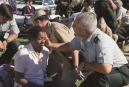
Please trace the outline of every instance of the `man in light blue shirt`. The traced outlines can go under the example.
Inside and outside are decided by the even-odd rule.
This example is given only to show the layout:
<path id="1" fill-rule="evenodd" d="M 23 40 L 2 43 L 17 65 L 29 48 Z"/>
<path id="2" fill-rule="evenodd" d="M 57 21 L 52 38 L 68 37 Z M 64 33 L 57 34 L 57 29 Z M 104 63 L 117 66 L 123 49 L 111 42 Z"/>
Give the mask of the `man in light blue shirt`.
<path id="1" fill-rule="evenodd" d="M 129 68 L 127 60 L 122 52 L 119 48 L 115 41 L 110 37 L 106 34 L 98 29 L 97 26 L 97 22 L 96 15 L 93 13 L 89 12 L 86 12 L 79 14 L 76 18 L 73 25 L 73 28 L 75 32 L 76 36 L 71 42 L 67 43 L 51 43 L 48 38 L 47 45 L 52 48 L 63 51 L 74 50 L 80 50 L 80 53 L 81 51 L 84 58 L 83 63 L 81 67 L 76 67 L 80 70 L 83 66 L 84 67 L 92 72 L 85 80 L 81 85 L 80 87 L 121 87 L 125 85 L 129 84 Z"/>

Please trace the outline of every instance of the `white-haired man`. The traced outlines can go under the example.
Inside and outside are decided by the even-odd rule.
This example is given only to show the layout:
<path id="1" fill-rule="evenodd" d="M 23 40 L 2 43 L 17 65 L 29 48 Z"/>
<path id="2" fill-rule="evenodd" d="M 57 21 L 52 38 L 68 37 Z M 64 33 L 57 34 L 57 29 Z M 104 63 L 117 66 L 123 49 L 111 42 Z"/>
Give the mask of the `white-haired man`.
<path id="1" fill-rule="evenodd" d="M 101 31 L 97 28 L 97 20 L 95 15 L 93 14 L 95 13 L 86 12 L 78 15 L 73 25 L 74 30 L 76 34 L 76 36 L 71 42 L 67 43 L 51 43 L 48 39 L 47 44 L 48 46 L 54 49 L 66 51 L 71 50 L 80 50 L 82 53 L 84 57 L 84 67 L 91 70 L 92 72 L 87 78 L 81 85 L 80 87 L 121 87 L 129 83 L 129 70 L 128 63 L 125 57 L 119 48 L 114 40 L 106 34 Z"/>

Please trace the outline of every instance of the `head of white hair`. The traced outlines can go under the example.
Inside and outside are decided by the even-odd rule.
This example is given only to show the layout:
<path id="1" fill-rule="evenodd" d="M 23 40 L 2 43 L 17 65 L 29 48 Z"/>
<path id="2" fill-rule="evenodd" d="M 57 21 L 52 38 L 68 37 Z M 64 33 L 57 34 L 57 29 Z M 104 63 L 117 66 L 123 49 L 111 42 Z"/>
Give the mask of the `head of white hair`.
<path id="1" fill-rule="evenodd" d="M 81 29 L 86 29 L 84 30 L 88 33 L 93 33 L 97 28 L 97 19 L 95 13 L 91 12 L 84 12 L 80 14 L 76 17 L 75 22 L 76 23 L 80 25 L 81 27 Z"/>

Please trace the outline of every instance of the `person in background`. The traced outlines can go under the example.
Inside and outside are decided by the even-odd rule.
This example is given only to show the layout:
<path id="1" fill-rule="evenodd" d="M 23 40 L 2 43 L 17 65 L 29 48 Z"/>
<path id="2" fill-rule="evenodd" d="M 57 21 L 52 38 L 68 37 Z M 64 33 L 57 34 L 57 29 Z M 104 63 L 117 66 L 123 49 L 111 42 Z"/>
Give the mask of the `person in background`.
<path id="1" fill-rule="evenodd" d="M 50 53 L 50 58 L 48 64 L 48 72 L 50 76 L 52 76 L 54 81 L 58 81 L 56 82 L 61 84 L 59 85 L 62 87 L 75 87 L 76 75 L 74 73 L 74 68 L 75 70 L 78 65 L 78 62 L 76 62 L 78 58 L 75 57 L 78 57 L 78 52 L 77 50 L 73 52 L 62 52 L 54 50 L 53 49 L 51 55 Z M 33 16 L 32 15 L 32 19 L 35 25 L 40 27 L 46 31 L 51 41 L 54 42 L 60 43 L 65 42 L 70 42 L 75 36 L 73 30 L 71 30 L 66 26 L 63 24 L 56 22 L 50 22 L 48 16 L 45 11 L 41 10 L 37 10 Z M 57 85 L 56 87 L 58 87 Z"/>
<path id="2" fill-rule="evenodd" d="M 0 4 L 4 4 L 2 3 L 7 4 L 9 4 L 12 8 L 13 13 L 16 13 L 17 9 L 16 2 L 16 0 L 0 0 Z"/>
<path id="3" fill-rule="evenodd" d="M 16 13 L 17 11 L 17 9 L 16 0 L 8 0 L 9 4 L 12 8 L 13 9 L 13 13 Z"/>
<path id="4" fill-rule="evenodd" d="M 122 26 L 128 26 L 129 27 L 129 8 L 126 13 L 122 18 L 121 20 L 122 22 Z M 129 28 L 128 28 L 128 29 L 129 29 Z"/>
<path id="5" fill-rule="evenodd" d="M 23 6 L 23 10 L 22 14 L 25 16 L 32 16 L 35 12 L 35 8 L 36 7 L 32 6 L 33 2 L 33 0 L 26 0 L 25 2 L 26 6 L 24 8 Z"/>
<path id="6" fill-rule="evenodd" d="M 88 75 L 88 77 L 81 83 L 80 87 L 121 87 L 126 85 L 129 84 L 129 67 L 128 62 L 126 58 L 114 40 L 109 36 L 97 28 L 97 22 L 96 15 L 90 12 L 85 12 L 78 15 L 75 20 L 73 26 L 76 36 L 71 42 L 65 43 L 52 43 L 46 36 L 46 45 L 51 48 L 62 51 L 64 51 L 77 50 L 75 49 L 81 50 L 85 60 L 83 62 L 80 67 L 77 68 L 80 69 L 80 70 L 84 68 L 89 69 L 92 73 Z"/>
<path id="7" fill-rule="evenodd" d="M 0 0 L 0 4 L 4 4 L 2 3 L 6 4 L 9 4 L 8 0 Z"/>
<path id="8" fill-rule="evenodd" d="M 25 17 L 24 20 L 24 24 L 27 24 L 28 22 L 27 16 L 32 16 L 35 12 L 35 8 L 36 7 L 32 6 L 33 2 L 33 0 L 25 0 L 25 4 L 27 4 L 23 7 L 22 12 L 22 13 Z"/>
<path id="9" fill-rule="evenodd" d="M 121 22 L 122 17 L 126 14 L 127 9 L 123 7 L 123 4 L 121 0 L 115 0 L 113 1 L 116 6 L 116 9 L 114 9 L 114 13 L 115 13 L 118 24 L 118 28 L 119 26 L 120 28 Z"/>
<path id="10" fill-rule="evenodd" d="M 16 82 L 14 86 L 15 87 L 45 87 L 44 84 L 45 80 L 47 77 L 46 69 L 47 67 L 49 55 L 49 49 L 44 46 L 45 40 L 44 38 L 46 37 L 46 32 L 42 29 L 39 27 L 32 27 L 28 32 L 28 36 L 30 43 L 24 46 L 23 48 L 19 49 L 15 56 L 15 62 L 14 60 L 15 70 L 14 68 L 15 72 L 15 78 Z"/>
<path id="11" fill-rule="evenodd" d="M 113 34 L 112 31 L 106 23 L 103 17 L 102 18 L 98 20 L 98 24 L 97 25 L 99 29 L 111 37 L 115 40 L 116 43 L 118 39 L 118 35 L 117 34 Z"/>
<path id="12" fill-rule="evenodd" d="M 129 9 L 128 9 L 125 15 L 122 17 L 121 22 L 121 27 L 124 28 L 119 31 L 119 36 L 125 37 L 123 38 L 126 40 L 128 40 L 129 34 Z"/>
<path id="13" fill-rule="evenodd" d="M 111 5 L 114 5 L 113 0 L 92 0 L 95 1 L 95 2 L 91 2 L 92 3 L 93 3 L 94 9 L 96 13 L 97 17 L 97 20 L 99 20 L 102 16 L 106 22 L 107 25 L 111 28 L 113 33 L 115 33 L 118 27 L 117 26 L 117 21 L 114 13 L 111 7 Z M 90 2 L 91 1 L 91 0 L 85 0 Z"/>
<path id="14" fill-rule="evenodd" d="M 11 61 L 13 57 L 17 50 L 20 43 L 17 41 L 16 40 L 20 31 L 19 30 L 19 29 L 13 16 L 13 12 L 10 5 L 5 4 L 1 4 L 0 7 L 0 48 L 3 53 L 2 54 L 0 57 L 0 65 L 3 64 L 9 64 Z"/>

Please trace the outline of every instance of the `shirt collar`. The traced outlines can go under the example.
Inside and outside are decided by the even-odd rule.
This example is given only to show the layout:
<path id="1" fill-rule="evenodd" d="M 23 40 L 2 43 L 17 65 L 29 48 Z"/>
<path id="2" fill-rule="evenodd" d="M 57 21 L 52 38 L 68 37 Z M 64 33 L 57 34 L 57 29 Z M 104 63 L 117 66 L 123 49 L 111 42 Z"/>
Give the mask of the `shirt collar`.
<path id="1" fill-rule="evenodd" d="M 29 52 L 30 53 L 34 53 L 35 52 L 33 47 L 31 43 L 30 42 L 28 46 Z"/>
<path id="2" fill-rule="evenodd" d="M 88 42 L 92 40 L 96 37 L 98 31 L 99 31 L 98 27 L 86 40 L 85 38 L 86 42 Z"/>

